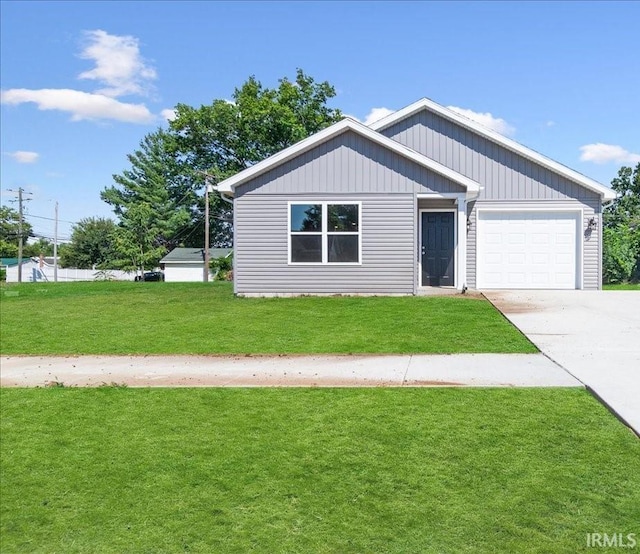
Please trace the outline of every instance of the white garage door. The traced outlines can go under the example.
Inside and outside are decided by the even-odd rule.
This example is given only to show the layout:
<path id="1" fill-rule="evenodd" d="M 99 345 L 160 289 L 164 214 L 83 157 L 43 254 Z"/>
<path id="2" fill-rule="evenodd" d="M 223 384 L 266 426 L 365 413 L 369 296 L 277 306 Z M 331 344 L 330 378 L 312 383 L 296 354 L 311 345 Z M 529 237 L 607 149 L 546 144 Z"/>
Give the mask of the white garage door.
<path id="1" fill-rule="evenodd" d="M 203 266 L 200 264 L 171 264 L 165 263 L 165 282 L 198 282 L 203 280 Z"/>
<path id="2" fill-rule="evenodd" d="M 530 211 L 489 211 L 479 210 L 478 216 L 477 259 L 477 289 L 571 289 L 580 288 L 580 273 L 578 247 L 580 212 Z"/>

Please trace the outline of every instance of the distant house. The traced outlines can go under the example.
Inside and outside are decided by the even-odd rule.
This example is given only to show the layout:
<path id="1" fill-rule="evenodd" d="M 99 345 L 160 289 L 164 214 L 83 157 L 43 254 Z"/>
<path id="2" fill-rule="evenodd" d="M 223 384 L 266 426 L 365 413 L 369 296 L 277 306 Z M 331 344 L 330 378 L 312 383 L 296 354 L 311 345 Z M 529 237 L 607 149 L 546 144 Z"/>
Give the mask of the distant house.
<path id="1" fill-rule="evenodd" d="M 602 205 L 616 197 L 611 189 L 551 159 L 430 100 L 423 99 L 369 126 L 347 118 L 217 184 L 216 189 L 234 201 L 234 288 L 239 295 L 338 294 L 420 294 L 434 287 L 486 289 L 597 289 L 601 287 Z"/>
<path id="2" fill-rule="evenodd" d="M 44 260 L 51 260 L 53 264 L 53 258 L 45 258 L 41 260 L 36 257 L 24 257 L 22 260 L 22 282 L 33 282 L 46 280 L 45 266 L 48 266 Z M 18 282 L 18 258 L 2 258 L 0 261 L 2 268 L 6 270 L 6 278 L 7 282 Z"/>
<path id="3" fill-rule="evenodd" d="M 176 248 L 160 260 L 160 266 L 165 275 L 165 282 L 197 282 L 203 280 L 204 250 L 197 248 Z M 230 256 L 233 250 L 229 248 L 209 248 L 210 259 Z"/>

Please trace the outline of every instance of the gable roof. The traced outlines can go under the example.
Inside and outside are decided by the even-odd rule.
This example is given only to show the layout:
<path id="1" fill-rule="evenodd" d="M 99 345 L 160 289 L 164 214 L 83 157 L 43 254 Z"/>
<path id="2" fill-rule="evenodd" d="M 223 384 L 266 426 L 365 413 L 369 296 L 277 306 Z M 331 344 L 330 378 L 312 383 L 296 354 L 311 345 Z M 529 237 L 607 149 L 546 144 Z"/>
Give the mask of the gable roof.
<path id="1" fill-rule="evenodd" d="M 369 125 L 373 130 L 379 132 L 423 110 L 432 112 L 496 143 L 558 174 L 563 176 L 580 185 L 601 195 L 602 199 L 606 201 L 615 199 L 616 194 L 612 189 L 573 170 L 484 126 L 465 116 L 451 110 L 427 98 L 424 98 Z"/>
<path id="2" fill-rule="evenodd" d="M 236 187 L 329 140 L 347 131 L 352 131 L 400 155 L 455 182 L 465 188 L 467 193 L 478 194 L 482 186 L 475 181 L 393 140 L 348 117 L 287 148 L 217 184 L 213 187 L 220 192 L 233 193 Z"/>
<path id="3" fill-rule="evenodd" d="M 184 248 L 180 247 L 174 249 L 161 259 L 159 263 L 194 263 L 203 264 L 203 248 Z M 227 257 L 232 252 L 232 248 L 210 248 L 209 250 L 210 258 L 213 259 L 221 257 Z"/>

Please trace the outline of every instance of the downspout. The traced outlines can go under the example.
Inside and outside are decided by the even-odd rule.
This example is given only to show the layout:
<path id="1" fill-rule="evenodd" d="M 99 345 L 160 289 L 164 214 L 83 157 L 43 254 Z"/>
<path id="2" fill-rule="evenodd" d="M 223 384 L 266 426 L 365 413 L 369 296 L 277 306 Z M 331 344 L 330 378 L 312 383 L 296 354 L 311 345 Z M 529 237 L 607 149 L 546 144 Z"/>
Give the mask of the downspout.
<path id="1" fill-rule="evenodd" d="M 233 198 L 230 198 L 225 195 L 225 193 L 219 191 L 220 195 L 221 198 L 228 203 L 232 205 L 233 205 Z"/>

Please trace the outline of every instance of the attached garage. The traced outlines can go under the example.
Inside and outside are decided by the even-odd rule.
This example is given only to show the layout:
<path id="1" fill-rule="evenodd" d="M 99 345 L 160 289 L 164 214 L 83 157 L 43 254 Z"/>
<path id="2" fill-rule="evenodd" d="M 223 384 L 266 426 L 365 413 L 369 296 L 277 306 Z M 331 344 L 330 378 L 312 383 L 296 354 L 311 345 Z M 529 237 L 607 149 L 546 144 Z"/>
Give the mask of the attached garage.
<path id="1" fill-rule="evenodd" d="M 582 210 L 478 210 L 477 249 L 477 289 L 582 289 L 581 232 Z"/>
<path id="2" fill-rule="evenodd" d="M 571 289 L 598 290 L 602 280 L 602 206 L 617 196 L 613 190 L 474 121 L 428 99 L 422 99 L 367 126 L 348 117 L 215 185 L 217 192 L 234 202 L 234 245 L 236 252 L 234 292 L 240 295 L 351 294 L 431 294 L 436 287 L 462 291 L 469 289 Z M 328 256 L 328 245 L 343 235 L 359 247 L 358 255 L 346 259 Z M 357 205 L 358 221 L 345 219 L 342 207 Z M 302 261 L 293 250 L 304 242 L 312 253 Z M 298 222 L 299 211 L 307 215 Z"/>

